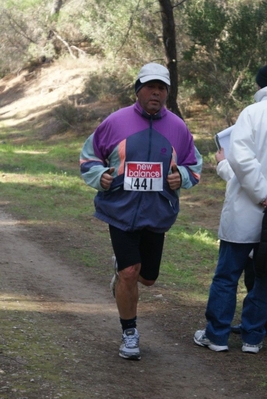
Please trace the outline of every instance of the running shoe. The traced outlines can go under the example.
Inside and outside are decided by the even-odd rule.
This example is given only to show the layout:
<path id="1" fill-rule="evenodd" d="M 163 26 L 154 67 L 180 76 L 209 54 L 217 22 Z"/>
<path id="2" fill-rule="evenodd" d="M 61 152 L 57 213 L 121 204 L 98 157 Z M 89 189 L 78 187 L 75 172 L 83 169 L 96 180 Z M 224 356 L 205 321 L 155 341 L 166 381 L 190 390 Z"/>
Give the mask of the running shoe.
<path id="1" fill-rule="evenodd" d="M 261 343 L 255 345 L 251 345 L 247 343 L 243 342 L 242 348 L 242 352 L 247 353 L 251 353 L 255 354 L 258 353 L 263 346 L 263 342 L 259 342 Z"/>
<path id="2" fill-rule="evenodd" d="M 113 276 L 110 283 L 110 289 L 113 296 L 115 299 L 115 289 L 116 283 L 118 279 L 119 275 L 118 274 L 118 267 L 117 263 L 116 258 L 115 256 L 112 256 L 112 263 L 114 271 L 114 275 Z"/>
<path id="3" fill-rule="evenodd" d="M 141 358 L 139 346 L 139 334 L 136 328 L 129 328 L 124 331 L 122 335 L 122 342 L 120 346 L 119 352 L 119 356 L 125 359 L 136 360 L 140 360 Z"/>
<path id="4" fill-rule="evenodd" d="M 197 330 L 194 336 L 194 342 L 198 345 L 203 347 L 207 347 L 212 350 L 218 352 L 223 352 L 228 351 L 228 346 L 226 345 L 217 345 L 213 343 L 206 337 L 205 332 L 206 334 L 205 330 Z"/>

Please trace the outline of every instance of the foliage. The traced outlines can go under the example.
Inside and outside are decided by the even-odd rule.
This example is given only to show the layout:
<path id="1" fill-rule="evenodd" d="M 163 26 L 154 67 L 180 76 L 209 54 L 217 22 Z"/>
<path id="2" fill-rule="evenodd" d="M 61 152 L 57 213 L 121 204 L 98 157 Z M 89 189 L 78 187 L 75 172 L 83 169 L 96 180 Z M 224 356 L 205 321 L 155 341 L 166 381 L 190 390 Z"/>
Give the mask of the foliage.
<path id="1" fill-rule="evenodd" d="M 35 60 L 46 55 L 45 46 L 45 40 L 47 33 L 45 27 L 45 19 L 47 15 L 47 8 L 45 0 L 30 0 L 19 2 L 12 0 L 0 2 L 0 22 L 3 33 L 0 38 L 0 47 L 1 51 L 0 60 L 0 75 L 4 75 L 9 72 L 18 71 L 28 65 L 33 60 L 32 53 L 32 49 L 38 47 L 38 51 L 33 51 L 36 53 Z M 49 52 L 51 56 L 51 50 Z"/>
<path id="2" fill-rule="evenodd" d="M 74 11 L 71 3 L 62 10 L 58 23 L 59 23 L 61 31 L 68 35 L 69 27 L 72 21 L 77 20 L 76 28 L 80 35 L 99 53 L 110 59 L 119 58 L 121 62 L 139 65 L 145 60 L 150 60 L 154 58 L 162 58 L 161 27 L 159 16 L 157 13 L 158 9 L 157 3 L 145 0 L 140 0 L 136 2 L 135 0 L 122 1 L 112 0 L 107 1 L 103 0 L 94 1 L 88 0 L 83 0 L 83 5 Z"/>
<path id="3" fill-rule="evenodd" d="M 191 1 L 186 3 L 185 12 L 187 24 L 187 32 L 191 39 L 191 46 L 184 54 L 183 64 L 186 84 L 194 85 L 196 97 L 206 104 L 219 106 L 224 114 L 228 116 L 229 124 L 231 123 L 231 113 L 237 108 L 242 108 L 247 102 L 251 101 L 251 97 L 255 90 L 255 74 L 259 66 L 266 63 L 265 45 L 267 37 L 267 26 L 266 17 L 267 5 L 266 1 L 258 2 L 235 2 L 227 7 L 223 4 L 214 0 L 201 0 L 197 2 Z"/>
<path id="4" fill-rule="evenodd" d="M 45 61 L 63 57 L 67 54 L 74 58 L 89 57 L 96 54 L 107 61 L 110 80 L 114 76 L 118 85 L 126 90 L 126 98 L 130 99 L 127 90 L 132 84 L 140 65 L 145 62 L 155 61 L 164 63 L 165 59 L 160 8 L 159 2 L 150 0 L 65 0 L 56 16 L 51 14 L 51 8 L 55 1 L 47 2 L 43 0 L 0 0 L 0 21 L 3 33 L 0 38 L 0 78 L 10 72 L 17 72 L 26 67 L 36 66 Z M 267 2 L 262 0 L 187 0 L 176 4 L 173 0 L 173 5 L 176 28 L 176 39 L 179 81 L 179 95 L 188 98 L 194 97 L 225 116 L 229 124 L 233 123 L 233 114 L 249 102 L 254 91 L 254 78 L 258 67 L 266 63 L 265 46 L 267 38 L 267 22 L 265 17 L 267 9 Z"/>
<path id="5" fill-rule="evenodd" d="M 71 102 L 66 100 L 67 101 L 62 102 L 59 106 L 54 108 L 53 113 L 54 118 L 62 123 L 64 130 L 62 131 L 66 130 L 73 125 L 78 123 L 79 121 L 79 115 L 77 107 L 74 106 Z"/>

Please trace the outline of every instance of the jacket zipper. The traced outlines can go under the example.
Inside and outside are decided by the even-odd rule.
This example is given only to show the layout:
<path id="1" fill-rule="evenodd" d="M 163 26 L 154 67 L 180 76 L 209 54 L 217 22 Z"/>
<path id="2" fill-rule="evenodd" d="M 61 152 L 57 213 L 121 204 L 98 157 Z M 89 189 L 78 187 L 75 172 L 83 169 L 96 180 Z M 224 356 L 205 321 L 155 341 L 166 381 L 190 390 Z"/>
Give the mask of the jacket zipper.
<path id="1" fill-rule="evenodd" d="M 152 131 L 152 123 L 153 119 L 154 118 L 150 117 L 149 122 L 149 145 L 147 157 L 147 163 L 150 159 L 151 153 L 151 149 Z M 142 197 L 144 193 L 140 193 L 138 201 L 136 208 L 135 214 L 131 225 L 131 229 L 133 230 L 135 223 L 138 212 L 142 198 Z"/>

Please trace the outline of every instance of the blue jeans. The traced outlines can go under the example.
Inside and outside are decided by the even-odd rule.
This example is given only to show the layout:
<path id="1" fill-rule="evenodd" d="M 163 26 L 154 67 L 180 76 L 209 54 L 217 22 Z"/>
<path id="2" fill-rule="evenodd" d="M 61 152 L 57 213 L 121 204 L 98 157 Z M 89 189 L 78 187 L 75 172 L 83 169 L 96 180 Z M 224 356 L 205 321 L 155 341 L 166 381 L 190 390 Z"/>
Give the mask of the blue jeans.
<path id="1" fill-rule="evenodd" d="M 230 332 L 231 332 L 231 323 L 235 314 L 236 304 L 236 297 L 238 282 L 247 262 L 248 256 L 253 248 L 255 256 L 259 245 L 254 243 L 241 244 L 220 241 L 219 258 L 211 286 L 205 315 L 207 320 L 206 335 L 212 342 L 218 345 L 227 345 Z M 265 324 L 267 320 L 267 276 L 260 279 L 256 277 L 253 289 L 249 292 L 244 300 L 243 305 L 241 329 L 242 333 L 242 340 L 247 343 L 253 345 L 257 344 L 262 341 L 265 336 Z"/>

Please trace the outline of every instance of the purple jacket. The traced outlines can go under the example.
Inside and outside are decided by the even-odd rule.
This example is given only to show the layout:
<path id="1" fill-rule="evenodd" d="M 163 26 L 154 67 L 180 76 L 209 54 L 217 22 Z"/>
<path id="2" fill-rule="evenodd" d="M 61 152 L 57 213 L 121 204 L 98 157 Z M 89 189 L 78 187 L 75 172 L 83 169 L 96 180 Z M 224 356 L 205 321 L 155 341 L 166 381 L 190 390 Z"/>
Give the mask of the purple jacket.
<path id="1" fill-rule="evenodd" d="M 186 125 L 181 118 L 164 108 L 157 115 L 148 115 L 141 107 L 137 101 L 134 105 L 118 110 L 106 118 L 86 141 L 83 147 L 80 158 L 81 172 L 83 178 L 88 185 L 98 190 L 95 200 L 95 216 L 109 224 L 126 231 L 133 231 L 139 229 L 146 228 L 156 232 L 166 232 L 175 221 L 179 210 L 179 190 L 171 190 L 166 179 L 171 172 L 171 167 L 176 163 L 182 178 L 182 188 L 188 189 L 199 182 L 202 165 L 202 158 L 194 145 L 193 138 Z M 140 177 L 133 179 L 133 187 L 135 191 L 128 190 L 124 185 L 126 166 L 133 163 L 140 165 L 162 165 L 162 188 L 158 191 L 149 191 L 148 187 L 152 186 L 151 179 L 147 179 L 145 175 L 140 172 Z M 114 180 L 109 190 L 105 191 L 100 184 L 101 175 L 110 167 L 115 167 Z"/>

